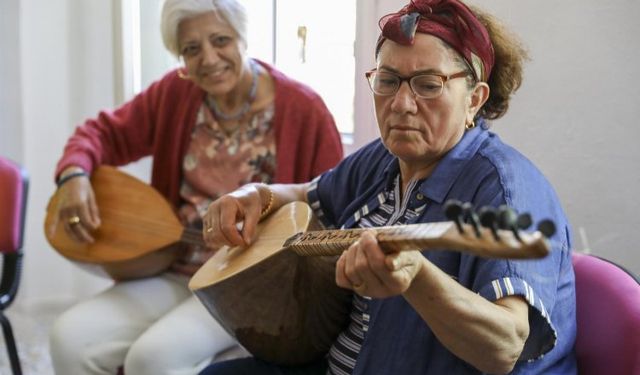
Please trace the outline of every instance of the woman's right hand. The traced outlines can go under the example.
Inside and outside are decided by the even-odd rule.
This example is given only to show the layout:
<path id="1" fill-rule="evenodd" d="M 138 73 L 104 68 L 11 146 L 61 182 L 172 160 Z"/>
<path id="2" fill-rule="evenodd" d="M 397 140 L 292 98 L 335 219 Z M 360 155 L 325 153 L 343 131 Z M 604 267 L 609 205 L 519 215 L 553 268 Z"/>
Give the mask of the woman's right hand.
<path id="1" fill-rule="evenodd" d="M 58 202 L 54 216 L 57 220 L 55 220 L 49 229 L 52 234 L 56 231 L 58 225 L 63 225 L 66 232 L 74 240 L 82 243 L 93 242 L 94 240 L 91 232 L 96 230 L 100 224 L 100 219 L 99 212 L 94 193 L 89 178 L 85 176 L 79 176 L 70 179 L 60 186 L 57 193 L 59 197 Z M 61 174 L 61 177 L 78 171 L 72 167 L 64 170 Z"/>
<path id="2" fill-rule="evenodd" d="M 257 225 L 261 217 L 261 213 L 266 201 L 262 195 L 266 195 L 267 201 L 270 193 L 265 185 L 259 184 L 249 184 L 221 197 L 212 203 L 203 217 L 203 237 L 208 247 L 217 248 L 225 245 L 233 247 L 238 246 L 245 246 L 251 244 L 255 238 Z"/>

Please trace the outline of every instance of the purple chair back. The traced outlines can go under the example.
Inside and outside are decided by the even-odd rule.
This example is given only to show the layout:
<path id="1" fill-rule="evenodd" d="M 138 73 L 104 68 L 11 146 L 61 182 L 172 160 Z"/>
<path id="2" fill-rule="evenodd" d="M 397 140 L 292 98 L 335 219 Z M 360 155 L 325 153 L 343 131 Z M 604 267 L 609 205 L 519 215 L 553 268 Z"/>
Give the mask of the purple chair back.
<path id="1" fill-rule="evenodd" d="M 576 351 L 579 375 L 636 375 L 640 374 L 640 285 L 634 276 L 619 266 L 609 261 L 590 255 L 573 253 L 572 260 L 576 276 L 577 330 Z"/>
<path id="2" fill-rule="evenodd" d="M 4 313 L 5 309 L 10 306 L 17 294 L 22 267 L 22 247 L 25 219 L 26 206 L 28 191 L 28 177 L 25 169 L 5 158 L 0 157 L 0 255 L 2 255 L 2 267 L 0 275 L 0 322 L 13 375 L 21 375 L 22 371 L 12 327 L 8 318 Z"/>
<path id="3" fill-rule="evenodd" d="M 15 163 L 7 159 L 0 157 L 0 252 L 5 253 L 18 252 L 22 247 L 26 201 L 27 178 L 25 170 Z"/>

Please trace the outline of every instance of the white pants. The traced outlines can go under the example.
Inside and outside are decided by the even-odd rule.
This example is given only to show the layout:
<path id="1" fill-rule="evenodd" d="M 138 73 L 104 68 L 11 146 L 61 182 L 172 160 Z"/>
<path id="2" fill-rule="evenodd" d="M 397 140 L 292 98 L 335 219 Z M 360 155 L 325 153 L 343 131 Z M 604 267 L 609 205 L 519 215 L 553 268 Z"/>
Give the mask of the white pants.
<path id="1" fill-rule="evenodd" d="M 196 374 L 207 365 L 216 354 L 234 345 L 234 341 L 209 314 L 206 309 L 187 288 L 187 277 L 165 274 L 157 277 L 118 283 L 96 296 L 74 306 L 62 314 L 54 324 L 50 338 L 50 350 L 55 373 L 59 375 L 116 374 L 119 367 L 124 366 L 125 375 L 177 375 Z"/>

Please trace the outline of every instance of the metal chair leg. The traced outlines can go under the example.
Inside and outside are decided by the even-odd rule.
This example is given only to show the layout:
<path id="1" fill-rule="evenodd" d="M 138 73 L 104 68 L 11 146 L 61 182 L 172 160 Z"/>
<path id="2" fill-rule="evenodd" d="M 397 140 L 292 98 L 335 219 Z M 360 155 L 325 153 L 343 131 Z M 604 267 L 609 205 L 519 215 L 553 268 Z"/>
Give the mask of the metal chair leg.
<path id="1" fill-rule="evenodd" d="M 0 311 L 0 321 L 5 339 L 8 354 L 13 374 L 16 375 L 22 375 L 22 372 L 19 359 L 12 328 L 9 321 L 2 311 Z"/>

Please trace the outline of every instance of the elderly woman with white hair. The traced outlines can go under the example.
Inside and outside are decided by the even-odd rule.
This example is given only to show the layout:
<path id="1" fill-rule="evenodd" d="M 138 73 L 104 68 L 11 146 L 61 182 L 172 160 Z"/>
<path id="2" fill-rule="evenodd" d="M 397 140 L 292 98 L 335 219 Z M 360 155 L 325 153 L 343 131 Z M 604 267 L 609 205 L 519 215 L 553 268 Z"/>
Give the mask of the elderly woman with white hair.
<path id="1" fill-rule="evenodd" d="M 162 13 L 162 35 L 167 49 L 180 58 L 185 66 L 168 73 L 134 98 L 115 110 L 106 110 L 78 127 L 67 143 L 55 173 L 61 199 L 56 211 L 58 220 L 72 238 L 80 242 L 93 242 L 92 232 L 100 226 L 100 216 L 88 176 L 100 165 L 123 165 L 149 155 L 153 157 L 151 184 L 172 203 L 186 226 L 201 227 L 201 217 L 213 200 L 246 184 L 305 182 L 334 166 L 342 157 L 342 146 L 333 118 L 318 94 L 308 87 L 289 78 L 266 63 L 247 57 L 246 10 L 236 0 L 166 0 Z M 101 293 L 74 306 L 59 317 L 51 332 L 51 356 L 56 374 L 160 374 L 195 374 L 207 365 L 216 354 L 235 344 L 187 289 L 188 278 L 215 250 L 204 248 L 185 248 L 170 270 L 150 278 L 119 282 Z"/>

